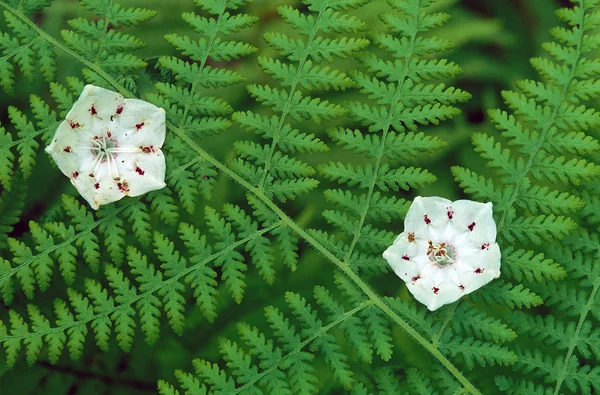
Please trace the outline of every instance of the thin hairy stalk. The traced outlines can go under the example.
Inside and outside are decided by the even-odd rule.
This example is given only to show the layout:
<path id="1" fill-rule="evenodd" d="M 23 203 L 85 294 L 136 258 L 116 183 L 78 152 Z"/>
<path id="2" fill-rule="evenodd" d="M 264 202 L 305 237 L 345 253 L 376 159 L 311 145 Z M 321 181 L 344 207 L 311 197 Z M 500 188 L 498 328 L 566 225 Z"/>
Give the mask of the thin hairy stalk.
<path id="1" fill-rule="evenodd" d="M 253 194 L 281 219 L 282 223 L 291 229 L 334 264 L 343 272 L 362 290 L 372 303 L 382 310 L 392 321 L 412 337 L 436 358 L 461 384 L 471 394 L 480 395 L 481 393 L 462 373 L 458 368 L 437 349 L 432 343 L 413 328 L 403 319 L 353 271 L 347 263 L 343 262 L 297 224 L 269 199 L 261 189 L 255 187 L 246 181 L 236 173 L 204 150 L 180 128 L 167 121 L 167 126 L 205 161 L 209 163 Z M 72 57 L 95 72 L 104 79 L 124 96 L 129 97 L 134 97 L 134 95 L 102 69 L 70 49 L 49 35 L 21 13 L 0 0 L 0 5 L 14 14 L 51 44 Z"/>
<path id="2" fill-rule="evenodd" d="M 31 47 L 37 43 L 44 40 L 41 36 L 37 38 L 24 45 L 18 46 L 20 47 L 10 52 L 1 58 L 0 59 L 0 63 L 2 63 L 8 61 L 11 57 L 15 56 L 25 49 Z"/>
<path id="3" fill-rule="evenodd" d="M 87 324 L 101 318 L 106 318 L 119 311 L 124 310 L 131 305 L 162 289 L 170 284 L 179 280 L 195 270 L 199 267 L 204 266 L 223 255 L 247 243 L 257 237 L 274 230 L 282 225 L 277 223 L 260 230 L 251 235 L 239 240 L 223 249 L 211 255 L 205 259 L 191 266 L 171 277 L 165 280 L 160 284 L 144 292 L 137 295 L 125 303 L 116 306 L 108 311 L 90 316 L 86 319 L 79 321 L 74 321 L 68 324 L 54 327 L 47 331 L 41 332 L 29 332 L 25 335 L 9 335 L 3 338 L 3 340 L 25 340 L 33 337 L 37 338 L 57 332 L 63 332 L 73 327 Z"/>
<path id="4" fill-rule="evenodd" d="M 241 387 L 237 388 L 233 394 L 243 393 L 246 389 L 251 388 L 255 385 L 254 384 L 280 366 L 286 359 L 295 355 L 313 341 L 326 333 L 331 329 L 338 325 L 347 319 L 353 316 L 360 311 L 372 305 L 372 301 L 368 300 L 353 309 L 346 312 L 336 320 L 325 326 L 303 341 L 293 350 L 288 353 L 279 360 L 279 363 L 274 365 L 253 377 L 253 379 L 249 381 Z"/>

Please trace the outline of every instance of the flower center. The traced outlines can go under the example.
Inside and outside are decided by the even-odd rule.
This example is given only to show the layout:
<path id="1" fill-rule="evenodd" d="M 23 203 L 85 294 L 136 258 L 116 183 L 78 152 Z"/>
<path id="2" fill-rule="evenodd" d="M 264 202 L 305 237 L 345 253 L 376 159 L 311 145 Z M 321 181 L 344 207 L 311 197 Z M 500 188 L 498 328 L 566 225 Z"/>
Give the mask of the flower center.
<path id="1" fill-rule="evenodd" d="M 430 260 L 434 262 L 440 266 L 445 266 L 451 264 L 455 262 L 454 255 L 455 257 L 454 248 L 448 245 L 444 242 L 440 243 L 434 243 L 431 239 L 427 242 L 429 243 L 428 248 L 427 254 Z"/>
<path id="2" fill-rule="evenodd" d="M 110 177 L 117 180 L 120 179 L 116 157 L 118 153 L 136 153 L 142 151 L 138 148 L 121 148 L 117 147 L 118 141 L 111 138 L 111 133 L 107 129 L 105 135 L 97 136 L 92 136 L 91 134 L 87 133 L 90 137 L 91 146 L 81 148 L 90 149 L 95 157 L 90 169 L 90 173 L 96 175 L 99 168 L 102 163 L 106 163 Z"/>

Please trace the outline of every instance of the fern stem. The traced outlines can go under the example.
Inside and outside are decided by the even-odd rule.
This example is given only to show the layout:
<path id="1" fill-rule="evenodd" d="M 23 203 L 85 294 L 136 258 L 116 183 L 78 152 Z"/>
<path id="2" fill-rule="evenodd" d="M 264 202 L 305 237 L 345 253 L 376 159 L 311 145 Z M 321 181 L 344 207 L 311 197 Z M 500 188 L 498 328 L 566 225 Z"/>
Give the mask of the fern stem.
<path id="1" fill-rule="evenodd" d="M 448 325 L 452 319 L 460 302 L 460 300 L 451 305 L 451 309 L 450 310 L 446 316 L 446 318 L 444 322 L 432 340 L 432 344 L 433 344 L 437 347 L 443 334 L 443 333 Z"/>
<path id="2" fill-rule="evenodd" d="M 15 56 L 25 49 L 26 49 L 32 46 L 41 41 L 43 41 L 43 37 L 38 37 L 37 39 L 33 40 L 28 43 L 24 45 L 18 46 L 20 47 L 10 52 L 6 55 L 1 58 L 0 59 L 0 64 L 7 61 L 12 57 Z"/>
<path id="3" fill-rule="evenodd" d="M 401 79 L 399 79 L 394 96 L 394 100 L 391 106 L 386 122 L 386 126 L 383 131 L 380 148 L 378 148 L 375 166 L 373 173 L 374 176 L 369 186 L 365 207 L 361 215 L 360 220 L 349 249 L 344 260 L 349 261 L 353 251 L 361 236 L 363 227 L 370 208 L 372 198 L 377 181 L 381 164 L 383 157 L 387 138 L 392 122 L 393 117 L 400 101 L 400 94 L 407 77 L 408 68 L 410 60 L 413 54 L 414 45 L 417 35 L 417 31 L 415 31 L 411 38 L 409 47 L 403 68 Z M 420 8 L 420 1 L 418 5 Z"/>
<path id="4" fill-rule="evenodd" d="M 282 111 L 277 130 L 277 132 L 274 136 L 265 164 L 262 177 L 259 183 L 258 188 L 262 190 L 267 177 L 270 171 L 272 159 L 279 140 L 280 134 L 285 122 L 285 120 L 290 110 L 290 107 L 303 69 L 307 59 L 309 51 L 319 29 L 319 23 L 322 18 L 322 14 L 327 8 L 328 0 L 326 0 L 319 11 L 318 15 L 308 40 L 297 70 L 292 83 L 291 83 L 286 104 Z"/>
<path id="5" fill-rule="evenodd" d="M 109 16 L 107 13 L 104 17 L 105 26 L 104 27 L 104 33 L 100 39 L 99 38 L 100 45 L 93 62 L 95 65 L 98 60 L 101 53 L 104 48 L 106 40 L 106 36 L 108 31 L 109 23 Z M 108 10 L 112 10 L 114 0 L 109 0 L 109 3 L 106 9 Z"/>
<path id="6" fill-rule="evenodd" d="M 172 277 L 165 280 L 160 284 L 142 293 L 136 295 L 125 303 L 117 305 L 109 311 L 92 315 L 83 320 L 79 321 L 75 320 L 72 322 L 61 326 L 57 326 L 45 332 L 29 332 L 25 335 L 10 335 L 0 339 L 0 341 L 5 341 L 13 339 L 25 340 L 31 337 L 42 337 L 57 332 L 63 332 L 74 326 L 86 325 L 91 322 L 103 317 L 107 317 L 133 304 L 162 289 L 172 283 L 178 281 L 183 277 L 194 271 L 198 267 L 206 265 L 226 253 L 231 251 L 264 234 L 272 231 L 281 226 L 281 223 L 276 223 L 266 228 L 261 229 L 251 235 L 239 240 L 223 249 L 211 255 L 205 259 L 183 270 Z"/>
<path id="7" fill-rule="evenodd" d="M 505 209 L 498 223 L 497 229 L 499 234 L 501 233 L 510 208 L 513 206 L 519 195 L 520 189 L 526 177 L 531 170 L 535 159 L 542 145 L 545 141 L 548 134 L 556 122 L 557 115 L 562 106 L 565 102 L 566 95 L 574 78 L 577 66 L 581 57 L 581 48 L 583 43 L 585 19 L 584 4 L 584 0 L 579 0 L 579 6 L 582 9 L 581 18 L 579 22 L 579 28 L 577 32 L 578 36 L 578 40 L 576 48 L 577 56 L 570 69 L 570 74 L 567 83 L 561 88 L 560 100 L 553 110 L 550 118 L 551 122 L 548 123 L 541 133 L 534 146 L 527 162 L 520 174 L 513 191 L 509 199 Z"/>
<path id="8" fill-rule="evenodd" d="M 180 129 L 185 124 L 192 102 L 196 88 L 198 84 L 202 77 L 202 72 L 204 68 L 209 57 L 210 51 L 213 45 L 219 31 L 219 26 L 224 13 L 226 8 L 224 6 L 217 18 L 216 24 L 209 38 L 204 57 L 200 62 L 199 69 L 197 76 L 191 86 L 190 90 L 190 94 L 186 101 L 184 108 L 183 115 L 179 124 Z"/>
<path id="9" fill-rule="evenodd" d="M 45 133 L 51 130 L 56 130 L 58 123 L 57 124 L 51 127 L 47 127 L 40 130 L 36 132 L 35 133 L 11 142 L 2 146 L 0 146 L 0 151 L 8 150 L 9 149 L 22 143 L 23 142 L 27 141 L 32 140 Z"/>
<path id="10" fill-rule="evenodd" d="M 180 128 L 167 121 L 167 126 L 180 138 L 192 148 L 202 159 L 221 171 L 258 198 L 278 216 L 284 224 L 291 229 L 345 273 L 365 294 L 380 309 L 397 325 L 411 336 L 437 359 L 461 384 L 468 392 L 474 395 L 481 395 L 480 391 L 466 378 L 456 366 L 449 360 L 429 341 L 413 328 L 404 320 L 352 270 L 348 264 L 341 261 L 325 247 L 298 225 L 274 203 L 269 199 L 261 189 L 256 188 L 204 150 Z M 0 5 L 18 17 L 44 39 L 95 72 L 103 78 L 124 96 L 134 97 L 134 95 L 98 66 L 89 61 L 52 37 L 36 25 L 22 13 L 0 0 Z"/>
<path id="11" fill-rule="evenodd" d="M 360 311 L 374 304 L 370 299 L 362 303 L 353 309 L 346 312 L 339 318 L 327 325 L 322 327 L 312 335 L 299 344 L 296 348 L 288 353 L 279 360 L 279 363 L 275 364 L 254 377 L 241 387 L 237 388 L 233 394 L 243 393 L 247 388 L 251 388 L 257 382 L 280 366 L 281 362 L 290 357 L 296 354 L 313 341 L 329 331 L 331 329 L 347 319 L 353 316 Z"/>
<path id="12" fill-rule="evenodd" d="M 576 329 L 570 339 L 570 343 L 567 354 L 566 354 L 563 365 L 556 379 L 557 384 L 555 385 L 554 395 L 559 395 L 562 384 L 567 376 L 569 375 L 569 362 L 580 340 L 580 335 L 587 316 L 594 306 L 596 297 L 600 289 L 600 281 L 595 278 L 596 282 L 583 311 L 581 312 L 579 321 Z"/>

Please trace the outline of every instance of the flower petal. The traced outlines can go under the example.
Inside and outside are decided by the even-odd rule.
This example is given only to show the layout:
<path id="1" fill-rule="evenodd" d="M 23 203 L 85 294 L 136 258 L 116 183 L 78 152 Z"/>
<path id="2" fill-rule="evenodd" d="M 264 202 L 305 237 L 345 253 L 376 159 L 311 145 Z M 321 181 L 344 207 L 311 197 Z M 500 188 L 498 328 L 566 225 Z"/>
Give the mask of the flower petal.
<path id="1" fill-rule="evenodd" d="M 445 228 L 448 221 L 447 212 L 447 207 L 451 205 L 451 201 L 447 199 L 439 197 L 422 197 L 418 196 L 414 200 L 407 213 L 405 220 L 405 231 L 409 231 L 413 232 L 420 237 L 427 237 L 431 231 L 431 228 L 442 230 Z"/>

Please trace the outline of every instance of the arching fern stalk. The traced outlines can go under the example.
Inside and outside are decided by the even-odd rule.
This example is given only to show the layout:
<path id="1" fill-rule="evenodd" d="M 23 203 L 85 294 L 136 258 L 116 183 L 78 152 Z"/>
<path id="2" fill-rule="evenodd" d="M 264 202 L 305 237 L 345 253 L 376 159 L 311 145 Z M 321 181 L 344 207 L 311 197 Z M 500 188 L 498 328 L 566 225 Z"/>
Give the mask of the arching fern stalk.
<path id="1" fill-rule="evenodd" d="M 273 340 L 244 325 L 240 325 L 240 334 L 248 349 L 226 340 L 222 344 L 221 350 L 228 369 L 222 370 L 219 365 L 200 360 L 195 361 L 196 375 L 178 372 L 177 376 L 183 390 L 198 393 L 265 391 L 269 393 L 313 393 L 323 386 L 317 385 L 307 361 L 323 357 L 337 380 L 345 389 L 363 393 L 373 390 L 374 383 L 382 391 L 400 388 L 433 392 L 434 388 L 418 371 L 377 374 L 378 363 L 372 358 L 375 351 L 385 362 L 392 358 L 392 342 L 387 315 L 398 313 L 402 318 L 403 327 L 410 326 L 412 335 L 419 338 L 437 358 L 444 359 L 443 355 L 451 355 L 463 360 L 468 370 L 478 366 L 513 363 L 515 355 L 499 344 L 514 339 L 515 334 L 499 321 L 469 310 L 461 310 L 464 325 L 445 331 L 443 339 L 439 338 L 446 325 L 413 303 L 396 298 L 386 298 L 387 310 L 382 310 L 381 302 L 355 274 L 349 279 L 341 274 L 336 279 L 347 303 L 343 305 L 331 300 L 328 292 L 317 286 L 316 293 L 317 302 L 329 315 L 326 324 L 318 319 L 315 311 L 299 296 L 287 293 L 287 299 L 302 328 L 283 331 L 281 324 L 290 329 L 290 321 L 267 308 L 267 319 L 275 335 Z M 377 231 L 364 223 L 366 216 L 371 220 L 398 218 L 406 202 L 381 196 L 374 188 L 398 190 L 399 186 L 420 185 L 433 179 L 428 172 L 418 169 L 405 169 L 395 172 L 383 165 L 384 154 L 396 161 L 439 149 L 443 142 L 411 131 L 419 124 L 435 123 L 458 112 L 451 104 L 469 98 L 467 93 L 440 85 L 425 86 L 420 83 L 425 79 L 445 78 L 460 72 L 459 66 L 438 60 L 420 61 L 413 47 L 415 42 L 441 49 L 440 45 L 450 48 L 451 44 L 435 38 L 417 38 L 419 28 L 443 23 L 448 17 L 438 14 L 430 18 L 416 1 L 394 2 L 397 14 L 384 17 L 394 26 L 407 26 L 405 30 L 398 28 L 401 38 L 383 34 L 375 36 L 383 45 L 407 45 L 406 53 L 393 64 L 368 55 L 365 61 L 377 73 L 390 79 L 388 91 L 387 84 L 358 73 L 354 79 L 366 92 L 380 100 L 381 107 L 369 107 L 365 104 L 352 104 L 347 107 L 374 132 L 385 131 L 384 138 L 338 128 L 331 134 L 352 150 L 376 158 L 376 166 L 357 168 L 336 164 L 325 166 L 323 171 L 334 178 L 365 187 L 367 193 L 355 197 L 349 192 L 331 190 L 326 193 L 340 205 L 342 211 L 326 213 L 326 217 L 337 224 L 349 225 L 340 229 L 354 237 L 348 244 L 324 233 L 315 231 L 303 236 L 313 244 L 325 245 L 331 252 L 326 255 L 346 270 L 362 268 L 366 272 L 380 272 L 382 267 L 377 249 L 381 236 L 391 240 L 391 235 Z M 460 383 L 446 372 L 439 373 L 452 391 L 479 392 L 455 370 L 451 370 Z M 180 393 L 174 386 L 161 381 L 160 387 L 163 394 Z M 397 385 L 398 375 L 410 375 L 411 386 Z M 309 378 L 301 385 L 298 378 L 301 373 Z M 338 333 L 333 338 L 328 331 Z M 402 94 L 411 98 L 403 101 Z"/>

